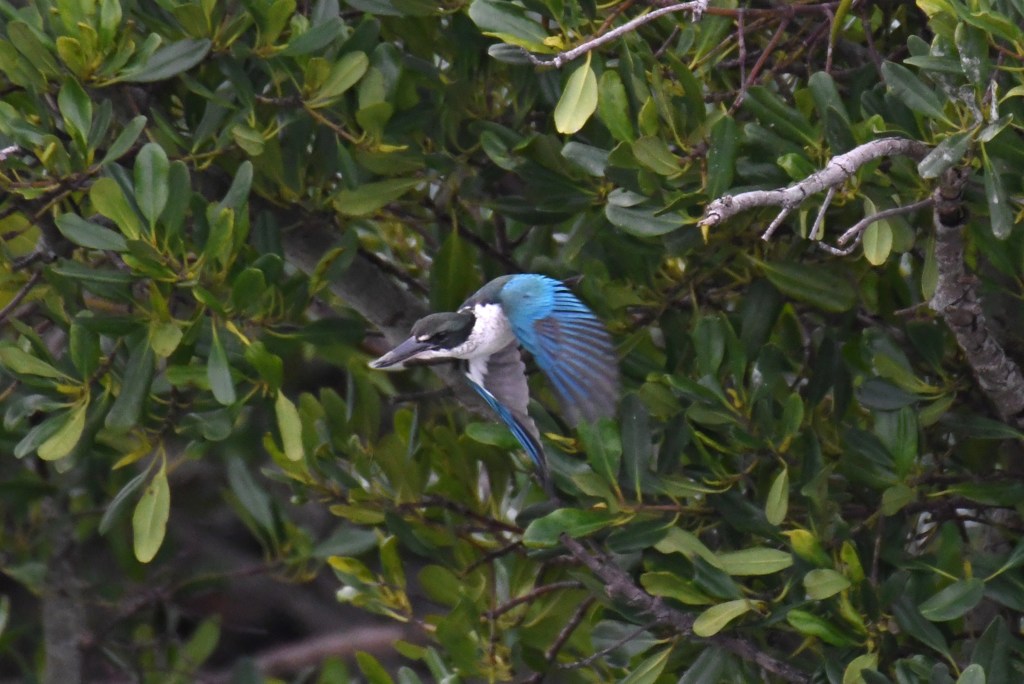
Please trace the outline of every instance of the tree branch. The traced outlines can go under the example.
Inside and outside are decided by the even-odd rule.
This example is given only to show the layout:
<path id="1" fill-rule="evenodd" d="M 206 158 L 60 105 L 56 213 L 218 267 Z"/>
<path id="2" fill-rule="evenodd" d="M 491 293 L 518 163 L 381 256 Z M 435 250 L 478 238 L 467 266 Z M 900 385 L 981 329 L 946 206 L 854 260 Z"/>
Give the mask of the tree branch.
<path id="1" fill-rule="evenodd" d="M 42 680 L 43 684 L 76 684 L 82 681 L 82 656 L 81 639 L 86 632 L 85 617 L 80 585 L 73 556 L 75 549 L 74 526 L 69 514 L 63 507 L 64 503 L 51 499 L 46 500 L 43 505 L 44 514 L 48 521 L 53 547 L 46 566 L 45 582 L 41 596 L 43 636 L 45 647 L 45 660 Z"/>
<path id="2" fill-rule="evenodd" d="M 935 254 L 938 275 L 935 291 L 929 303 L 930 307 L 943 318 L 953 333 L 981 388 L 1003 420 L 1018 427 L 1024 427 L 1024 377 L 1018 364 L 1010 359 L 992 333 L 982 308 L 977 278 L 967 273 L 964 267 L 964 244 L 962 235 L 968 215 L 961 196 L 968 176 L 962 169 L 951 169 L 944 174 L 933 194 L 936 237 Z"/>
<path id="3" fill-rule="evenodd" d="M 561 538 L 562 543 L 573 557 L 587 568 L 605 584 L 608 596 L 651 618 L 655 625 L 672 630 L 683 637 L 695 640 L 701 639 L 692 632 L 695 616 L 672 608 L 659 597 L 652 596 L 635 584 L 631 576 L 618 566 L 610 556 L 590 552 L 578 541 L 564 534 Z M 735 637 L 717 636 L 703 641 L 715 644 L 777 676 L 788 682 L 805 684 L 810 681 L 807 675 L 788 663 L 773 657 L 748 641 Z"/>
<path id="4" fill-rule="evenodd" d="M 920 141 L 898 138 L 881 138 L 861 145 L 841 155 L 833 157 L 824 168 L 803 180 L 784 189 L 748 191 L 737 195 L 727 195 L 715 199 L 707 205 L 703 217 L 698 225 L 702 227 L 712 227 L 745 211 L 755 208 L 773 206 L 781 209 L 763 234 L 762 239 L 769 240 L 777 228 L 792 211 L 812 195 L 841 185 L 856 174 L 861 167 L 874 160 L 886 156 L 906 156 L 918 162 L 928 153 L 929 147 Z"/>
<path id="5" fill-rule="evenodd" d="M 549 66 L 557 69 L 585 54 L 595 49 L 613 41 L 630 32 L 667 14 L 678 12 L 692 12 L 695 22 L 699 21 L 700 17 L 707 8 L 709 0 L 691 0 L 693 1 L 674 4 L 659 8 L 633 19 L 618 27 L 585 42 L 575 48 L 559 53 L 550 59 L 541 59 L 524 50 L 531 63 L 537 66 Z"/>

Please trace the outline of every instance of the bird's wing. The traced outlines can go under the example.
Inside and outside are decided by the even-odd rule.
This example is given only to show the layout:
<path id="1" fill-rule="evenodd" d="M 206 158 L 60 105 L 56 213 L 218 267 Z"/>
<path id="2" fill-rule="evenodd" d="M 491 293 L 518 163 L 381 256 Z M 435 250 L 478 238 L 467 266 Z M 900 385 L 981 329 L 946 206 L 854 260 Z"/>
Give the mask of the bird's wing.
<path id="1" fill-rule="evenodd" d="M 539 440 L 539 431 L 527 412 L 529 397 L 524 365 L 517 344 L 513 342 L 491 356 L 474 358 L 468 361 L 467 377 L 474 388 L 509 427 L 513 433 L 543 474 L 546 467 L 544 453 Z"/>
<path id="2" fill-rule="evenodd" d="M 582 420 L 592 422 L 615 414 L 619 391 L 618 363 L 611 337 L 599 319 L 570 291 L 558 281 L 546 279 L 552 285 L 550 303 L 539 307 L 535 302 L 526 312 L 506 304 L 506 310 L 514 333 L 519 341 L 534 357 L 538 365 L 551 381 L 569 420 L 574 424 Z"/>

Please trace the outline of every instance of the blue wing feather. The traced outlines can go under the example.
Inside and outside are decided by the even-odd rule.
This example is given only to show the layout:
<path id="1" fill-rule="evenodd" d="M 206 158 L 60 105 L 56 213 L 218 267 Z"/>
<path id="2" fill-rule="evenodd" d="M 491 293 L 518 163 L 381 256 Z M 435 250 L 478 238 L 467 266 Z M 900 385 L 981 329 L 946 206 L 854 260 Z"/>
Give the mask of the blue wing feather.
<path id="1" fill-rule="evenodd" d="M 536 274 L 512 276 L 506 281 L 497 295 L 517 339 L 534 357 L 539 367 L 549 378 L 570 420 L 575 423 L 581 420 L 594 421 L 602 417 L 614 415 L 618 397 L 618 363 L 610 336 L 592 311 L 559 281 Z"/>
<path id="2" fill-rule="evenodd" d="M 470 384 L 484 399 L 488 404 L 499 416 L 526 451 L 542 475 L 547 471 L 542 447 L 530 430 L 521 422 L 486 389 L 467 377 Z"/>

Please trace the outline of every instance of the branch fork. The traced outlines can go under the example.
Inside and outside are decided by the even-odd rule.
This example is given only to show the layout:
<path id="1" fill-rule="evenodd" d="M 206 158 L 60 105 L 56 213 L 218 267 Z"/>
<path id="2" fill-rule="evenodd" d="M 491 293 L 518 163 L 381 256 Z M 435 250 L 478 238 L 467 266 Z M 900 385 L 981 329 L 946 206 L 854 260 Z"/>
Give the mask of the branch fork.
<path id="1" fill-rule="evenodd" d="M 905 156 L 919 162 L 930 150 L 928 146 L 916 140 L 889 137 L 871 141 L 833 158 L 819 171 L 783 189 L 757 190 L 717 198 L 708 204 L 698 225 L 703 229 L 710 228 L 750 209 L 771 206 L 780 207 L 779 211 L 762 235 L 762 240 L 770 240 L 777 229 L 792 211 L 814 194 L 827 190 L 827 195 L 811 232 L 812 239 L 820 239 L 824 214 L 839 188 L 868 163 L 884 156 Z M 870 224 L 866 224 L 855 232 L 862 232 Z M 877 214 L 875 220 L 886 217 Z"/>

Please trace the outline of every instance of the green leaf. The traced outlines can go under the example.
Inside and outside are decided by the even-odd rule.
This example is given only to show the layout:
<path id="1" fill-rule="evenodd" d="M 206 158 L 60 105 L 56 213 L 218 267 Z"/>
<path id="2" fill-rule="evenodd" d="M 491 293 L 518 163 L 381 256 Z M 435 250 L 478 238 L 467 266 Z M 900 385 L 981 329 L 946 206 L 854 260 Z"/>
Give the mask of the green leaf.
<path id="1" fill-rule="evenodd" d="M 738 149 L 739 139 L 738 127 L 734 119 L 729 116 L 724 116 L 712 125 L 707 158 L 707 176 L 706 193 L 709 198 L 720 198 L 732 186 Z"/>
<path id="2" fill-rule="evenodd" d="M 253 163 L 249 160 L 244 160 L 238 167 L 235 173 L 232 183 L 221 202 L 217 203 L 220 209 L 240 210 L 248 199 L 251 188 L 253 177 Z"/>
<path id="3" fill-rule="evenodd" d="M 977 578 L 971 578 L 956 581 L 938 592 L 918 606 L 921 613 L 928 621 L 939 622 L 957 619 L 976 606 L 982 599 L 985 586 L 983 581 Z"/>
<path id="4" fill-rule="evenodd" d="M 333 64 L 327 77 L 314 96 L 308 103 L 310 107 L 321 107 L 335 100 L 355 85 L 364 75 L 369 67 L 369 60 L 365 52 L 351 52 L 346 54 Z"/>
<path id="5" fill-rule="evenodd" d="M 275 538 L 275 519 L 272 502 L 270 496 L 257 482 L 246 463 L 239 456 L 228 459 L 227 466 L 227 479 L 232 493 L 245 514 L 251 518 L 251 522 L 266 538 L 271 539 Z"/>
<path id="6" fill-rule="evenodd" d="M 93 183 L 89 192 L 90 201 L 99 213 L 114 221 L 128 239 L 139 239 L 142 232 L 142 224 L 138 215 L 128 201 L 117 182 L 112 178 L 100 178 Z"/>
<path id="7" fill-rule="evenodd" d="M 969 133 L 965 132 L 951 135 L 943 140 L 934 148 L 918 163 L 918 172 L 921 177 L 927 179 L 936 178 L 949 168 L 961 162 L 971 141 Z"/>
<path id="8" fill-rule="evenodd" d="M 784 294 L 792 298 L 829 312 L 842 312 L 851 309 L 857 301 L 857 292 L 846 278 L 839 274 L 835 266 L 814 265 L 788 262 L 760 262 L 761 267 L 769 281 Z"/>
<path id="9" fill-rule="evenodd" d="M 84 145 L 89 133 L 92 123 L 92 102 L 89 96 L 75 78 L 69 77 L 64 82 L 58 94 L 57 100 L 59 109 L 70 134 L 79 144 Z"/>
<path id="10" fill-rule="evenodd" d="M 55 224 L 62 235 L 74 244 L 91 249 L 116 251 L 123 252 L 127 250 L 127 243 L 121 234 L 95 223 L 85 220 L 76 214 L 69 213 L 58 216 L 55 220 Z"/>
<path id="11" fill-rule="evenodd" d="M 226 353 L 219 338 L 216 324 L 211 321 L 211 338 L 209 354 L 207 362 L 207 376 L 214 398 L 223 405 L 232 405 L 236 400 L 236 394 Z"/>
<path id="12" fill-rule="evenodd" d="M 638 502 L 642 499 L 641 494 L 642 485 L 654 456 L 649 413 L 644 403 L 636 393 L 630 393 L 622 401 L 620 410 L 621 422 L 621 436 L 624 474 Z"/>
<path id="13" fill-rule="evenodd" d="M 232 249 L 234 242 L 235 212 L 231 209 L 223 208 L 218 204 L 207 204 L 206 218 L 209 229 L 205 244 L 203 248 L 203 255 L 209 262 L 225 268 L 230 262 L 233 256 Z"/>
<path id="14" fill-rule="evenodd" d="M 134 510 L 133 519 L 133 531 L 134 551 L 137 560 L 142 563 L 148 563 L 153 559 L 163 543 L 170 509 L 170 492 L 166 474 L 166 464 L 162 466 L 147 486 Z"/>
<path id="15" fill-rule="evenodd" d="M 63 380 L 69 380 L 68 376 L 44 361 L 24 351 L 20 348 L 8 343 L 0 344 L 0 366 L 18 374 L 28 375 Z"/>
<path id="16" fill-rule="evenodd" d="M 732 656 L 723 648 L 711 645 L 702 648 L 700 653 L 687 668 L 683 675 L 675 684 L 719 684 L 724 681 L 723 677 L 727 667 L 732 661 Z"/>
<path id="17" fill-rule="evenodd" d="M 785 520 L 788 509 L 789 491 L 789 483 L 788 468 L 784 467 L 774 479 L 770 487 L 765 506 L 765 510 L 766 518 L 770 524 L 778 526 Z"/>
<path id="18" fill-rule="evenodd" d="M 233 141 L 247 153 L 252 156 L 258 156 L 262 155 L 265 148 L 265 144 L 263 134 L 259 131 L 243 123 L 239 123 L 231 127 L 230 131 Z"/>
<path id="19" fill-rule="evenodd" d="M 393 684 L 392 678 L 388 675 L 387 671 L 375 657 L 369 653 L 364 651 L 360 651 L 356 653 L 356 661 L 361 672 L 369 684 Z"/>
<path id="20" fill-rule="evenodd" d="M 714 567 L 719 567 L 719 558 L 692 533 L 677 527 L 672 527 L 664 538 L 654 546 L 661 554 L 679 553 L 690 559 L 698 557 Z"/>
<path id="21" fill-rule="evenodd" d="M 427 565 L 420 570 L 418 574 L 419 585 L 431 601 L 450 607 L 455 606 L 461 598 L 467 588 L 463 579 L 458 576 L 450 569 L 442 565 Z"/>
<path id="22" fill-rule="evenodd" d="M 38 447 L 38 457 L 45 461 L 52 461 L 61 459 L 68 455 L 77 444 L 82 434 L 85 424 L 86 412 L 88 401 L 81 401 L 70 409 L 62 426 L 52 435 Z"/>
<path id="23" fill-rule="evenodd" d="M 804 577 L 803 582 L 806 595 L 812 600 L 823 600 L 841 592 L 851 586 L 850 580 L 840 573 L 832 569 L 826 568 L 811 569 Z"/>
<path id="24" fill-rule="evenodd" d="M 887 260 L 891 252 L 893 243 L 893 233 L 889 222 L 884 220 L 874 222 L 868 226 L 863 235 L 862 244 L 864 255 L 867 261 L 874 266 L 883 265 Z"/>
<path id="25" fill-rule="evenodd" d="M 410 190 L 421 184 L 423 180 L 412 178 L 406 179 L 393 179 L 368 183 L 361 185 L 354 189 L 342 189 L 333 199 L 333 204 L 336 210 L 343 215 L 356 217 L 368 215 L 375 212 L 387 204 L 396 200 Z"/>
<path id="26" fill-rule="evenodd" d="M 168 321 L 166 322 L 153 322 L 150 327 L 150 344 L 155 354 L 162 358 L 166 358 L 170 356 L 178 346 L 183 336 L 183 332 L 179 326 L 173 322 Z"/>
<path id="27" fill-rule="evenodd" d="M 596 178 L 603 178 L 608 164 L 609 152 L 600 148 L 569 140 L 563 147 L 561 153 L 564 158 L 574 163 L 590 175 Z"/>
<path id="28" fill-rule="evenodd" d="M 848 664 L 843 673 L 842 684 L 864 684 L 864 679 L 862 673 L 866 670 L 876 670 L 878 663 L 878 657 L 877 653 L 865 653 L 856 657 Z"/>
<path id="29" fill-rule="evenodd" d="M 278 391 L 283 383 L 284 375 L 283 361 L 279 356 L 268 351 L 265 345 L 259 341 L 255 341 L 246 347 L 244 355 L 247 362 L 253 366 L 265 382 L 269 385 L 271 390 Z"/>
<path id="30" fill-rule="evenodd" d="M 437 252 L 430 273 L 430 292 L 432 309 L 436 311 L 451 311 L 456 309 L 479 285 L 474 266 L 476 261 L 476 252 L 461 235 L 456 228 L 450 232 Z"/>
<path id="31" fill-rule="evenodd" d="M 796 609 L 792 609 L 785 615 L 788 623 L 801 633 L 807 636 L 815 637 L 829 644 L 839 647 L 845 647 L 855 645 L 855 641 L 834 624 L 822 618 L 807 611 Z"/>
<path id="32" fill-rule="evenodd" d="M 728 623 L 753 609 L 753 603 L 746 599 L 737 599 L 712 606 L 700 614 L 695 620 L 693 626 L 694 635 L 707 638 L 713 636 L 726 627 Z"/>
<path id="33" fill-rule="evenodd" d="M 99 534 L 104 535 L 108 532 L 114 523 L 119 519 L 127 504 L 138 489 L 145 483 L 146 479 L 149 475 L 149 470 L 147 469 L 134 477 L 126 483 L 108 505 L 100 521 L 98 528 Z"/>
<path id="34" fill-rule="evenodd" d="M 881 502 L 881 511 L 884 516 L 890 516 L 894 515 L 908 505 L 917 500 L 917 494 L 916 490 L 902 483 L 898 483 L 889 487 L 883 491 Z"/>
<path id="35" fill-rule="evenodd" d="M 574 538 L 578 538 L 586 536 L 616 523 L 620 517 L 616 514 L 603 509 L 584 510 L 564 508 L 558 509 L 543 517 L 533 520 L 528 526 L 523 536 L 523 543 L 530 547 L 549 547 L 557 545 L 560 536 L 565 533 Z"/>
<path id="36" fill-rule="evenodd" d="M 283 392 L 279 390 L 275 402 L 275 413 L 282 440 L 284 452 L 287 458 L 292 461 L 301 461 L 305 454 L 302 439 L 302 427 L 300 415 L 294 404 Z"/>
<path id="37" fill-rule="evenodd" d="M 580 130 L 596 110 L 598 102 L 598 85 L 596 76 L 590 65 L 590 52 L 588 56 L 586 63 L 577 68 L 570 76 L 563 92 L 554 110 L 554 119 L 556 130 L 563 134 L 573 134 Z"/>
<path id="38" fill-rule="evenodd" d="M 598 115 L 611 134 L 617 141 L 626 142 L 634 140 L 636 136 L 630 113 L 628 96 L 618 72 L 611 70 L 607 70 L 602 73 L 598 86 Z"/>
<path id="39" fill-rule="evenodd" d="M 595 424 L 586 422 L 579 423 L 578 430 L 588 461 L 596 473 L 617 488 L 618 473 L 621 467 L 622 451 L 622 445 L 619 434 L 613 421 L 605 418 Z"/>
<path id="40" fill-rule="evenodd" d="M 609 202 L 605 207 L 605 216 L 613 225 L 629 234 L 642 237 L 656 237 L 676 230 L 683 226 L 686 221 L 678 214 L 671 212 L 659 215 L 656 210 L 643 207 L 625 207 Z"/>
<path id="41" fill-rule="evenodd" d="M 125 432 L 136 426 L 151 384 L 155 360 L 154 353 L 148 339 L 143 338 L 131 349 L 118 395 L 105 419 L 105 426 L 113 432 Z"/>
<path id="42" fill-rule="evenodd" d="M 644 136 L 635 141 L 632 145 L 634 156 L 639 163 L 657 174 L 664 176 L 672 176 L 678 174 L 682 170 L 678 159 L 669 149 L 667 144 L 663 138 L 655 136 Z"/>
<path id="43" fill-rule="evenodd" d="M 643 573 L 640 577 L 641 584 L 647 592 L 655 596 L 661 596 L 674 599 L 688 605 L 705 605 L 712 602 L 711 598 L 695 586 L 693 582 L 684 578 L 673 572 L 659 571 Z"/>
<path id="44" fill-rule="evenodd" d="M 630 674 L 619 682 L 619 684 L 654 684 L 658 679 L 664 670 L 668 662 L 669 657 L 673 650 L 673 646 L 669 646 L 653 654 L 630 670 Z"/>
<path id="45" fill-rule="evenodd" d="M 344 34 L 345 24 L 340 17 L 336 16 L 314 26 L 307 31 L 292 38 L 286 47 L 279 54 L 286 57 L 294 57 L 319 51 Z"/>
<path id="46" fill-rule="evenodd" d="M 144 217 L 148 220 L 152 228 L 155 224 L 167 203 L 169 194 L 168 176 L 169 166 L 167 155 L 161 146 L 156 143 L 146 143 L 138 153 L 134 168 L 134 176 L 135 196 L 137 204 Z"/>
<path id="47" fill-rule="evenodd" d="M 976 662 L 963 669 L 955 684 L 986 684 L 987 679 L 985 669 Z"/>
<path id="48" fill-rule="evenodd" d="M 911 109 L 932 118 L 948 122 L 938 95 L 909 69 L 893 62 L 886 61 L 882 65 L 881 69 L 884 81 L 896 97 Z"/>
<path id="49" fill-rule="evenodd" d="M 496 36 L 505 41 L 535 51 L 546 52 L 551 51 L 543 44 L 548 34 L 537 21 L 521 6 L 505 0 L 473 0 L 469 8 L 468 15 L 485 35 Z"/>
<path id="50" fill-rule="evenodd" d="M 83 378 L 90 376 L 99 367 L 101 356 L 100 339 L 98 334 L 94 331 L 89 329 L 79 321 L 73 321 L 69 329 L 68 346 L 72 362 Z M 90 318 L 84 313 L 81 318 Z"/>
<path id="51" fill-rule="evenodd" d="M 219 617 L 212 617 L 202 621 L 182 648 L 183 661 L 191 668 L 196 668 L 208 660 L 213 653 L 218 643 L 220 634 Z"/>
<path id="52" fill-rule="evenodd" d="M 941 631 L 933 624 L 924 618 L 916 606 L 911 603 L 908 596 L 901 596 L 892 606 L 892 612 L 901 630 L 905 632 L 915 639 L 945 656 L 949 657 L 949 648 Z"/>
<path id="53" fill-rule="evenodd" d="M 1003 240 L 1009 237 L 1014 225 L 1014 211 L 1005 188 L 1002 177 L 995 168 L 983 144 L 984 185 L 989 214 L 989 224 L 993 233 L 997 239 Z"/>
<path id="54" fill-rule="evenodd" d="M 737 551 L 717 553 L 717 566 L 729 575 L 736 576 L 756 576 L 772 574 L 792 566 L 793 560 L 792 555 L 788 552 L 767 548 L 750 548 Z"/>
<path id="55" fill-rule="evenodd" d="M 17 50 L 30 62 L 32 66 L 48 76 L 60 74 L 62 69 L 50 48 L 46 47 L 40 39 L 41 32 L 24 21 L 17 20 L 7 23 L 6 31 L 8 37 Z"/>
<path id="56" fill-rule="evenodd" d="M 743 109 L 751 112 L 764 127 L 785 140 L 801 146 L 809 145 L 816 146 L 818 142 L 814 127 L 800 111 L 789 106 L 772 90 L 763 86 L 754 86 L 748 89 L 748 93 L 742 104 Z"/>
<path id="57" fill-rule="evenodd" d="M 971 662 L 982 666 L 990 684 L 1007 684 L 1012 683 L 1010 657 L 1012 639 L 1005 618 L 997 615 L 989 624 L 980 638 L 976 641 L 971 657 Z"/>
<path id="58" fill-rule="evenodd" d="M 118 81 L 145 83 L 168 79 L 190 69 L 200 63 L 207 55 L 211 47 L 211 41 L 207 39 L 183 39 L 157 49 L 144 64 L 121 74 L 113 80 Z"/>

